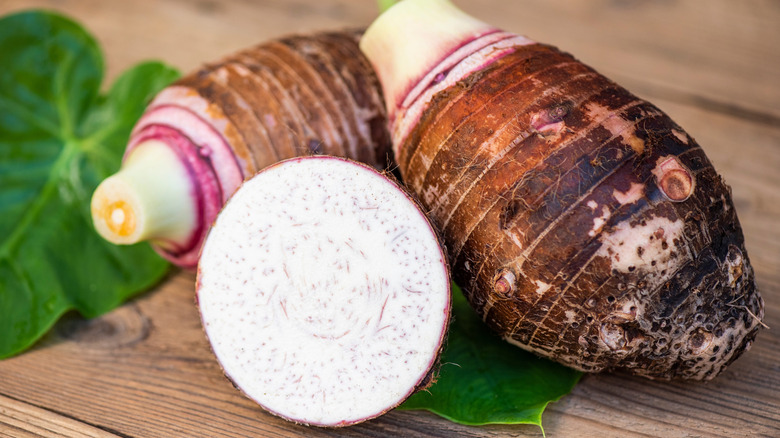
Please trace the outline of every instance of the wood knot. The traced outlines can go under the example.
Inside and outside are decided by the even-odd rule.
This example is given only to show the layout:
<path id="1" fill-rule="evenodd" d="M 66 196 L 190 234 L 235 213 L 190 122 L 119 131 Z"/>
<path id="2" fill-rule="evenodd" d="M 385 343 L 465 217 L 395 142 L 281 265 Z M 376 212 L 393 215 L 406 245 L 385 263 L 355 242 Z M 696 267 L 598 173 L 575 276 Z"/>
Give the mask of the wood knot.
<path id="1" fill-rule="evenodd" d="M 134 304 L 127 304 L 103 316 L 91 319 L 85 319 L 75 314 L 69 314 L 57 324 L 56 333 L 61 338 L 81 344 L 98 348 L 114 348 L 132 345 L 145 339 L 149 336 L 151 325 L 149 321 Z"/>

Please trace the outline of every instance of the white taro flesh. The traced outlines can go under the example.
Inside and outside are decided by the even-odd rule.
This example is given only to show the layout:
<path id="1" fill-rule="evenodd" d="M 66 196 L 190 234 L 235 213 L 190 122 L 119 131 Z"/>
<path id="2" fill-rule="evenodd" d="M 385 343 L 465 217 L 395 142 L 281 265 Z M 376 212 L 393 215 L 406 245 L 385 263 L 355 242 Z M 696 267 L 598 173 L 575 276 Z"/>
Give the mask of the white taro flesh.
<path id="1" fill-rule="evenodd" d="M 449 320 L 450 304 L 449 271 L 437 235 L 415 201 L 396 183 L 370 167 L 346 159 L 323 156 L 290 159 L 268 167 L 243 184 L 221 211 L 204 244 L 198 269 L 197 296 L 205 332 L 226 375 L 238 389 L 273 414 L 298 423 L 322 426 L 345 426 L 373 418 L 400 404 L 428 381 L 440 351 Z"/>

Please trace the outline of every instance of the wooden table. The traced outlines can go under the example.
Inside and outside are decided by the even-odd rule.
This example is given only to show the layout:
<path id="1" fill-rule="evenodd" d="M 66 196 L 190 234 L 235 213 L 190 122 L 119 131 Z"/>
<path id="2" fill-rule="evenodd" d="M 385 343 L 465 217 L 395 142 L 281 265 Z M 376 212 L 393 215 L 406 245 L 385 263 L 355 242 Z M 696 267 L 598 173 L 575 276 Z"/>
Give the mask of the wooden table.
<path id="1" fill-rule="evenodd" d="M 664 109 L 699 141 L 732 188 L 747 241 L 747 246 L 766 305 L 765 323 L 773 329 L 762 331 L 751 350 L 712 383 L 655 382 L 619 374 L 586 376 L 570 395 L 549 407 L 542 420 L 550 437 L 657 436 L 667 437 L 730 436 L 780 436 L 780 131 L 780 3 L 776 1 L 702 1 L 571 0 L 459 1 L 460 6 L 485 20 L 563 48 Z M 227 436 L 542 436 L 538 428 L 530 426 L 464 427 L 424 412 L 394 411 L 376 420 L 343 430 L 306 429 L 270 416 L 238 393 L 222 375 L 203 336 L 194 302 L 193 274 L 176 271 L 156 288 L 104 317 L 89 321 L 70 314 L 38 346 L 23 355 L 0 362 L 0 436 L 210 437 Z M 106 52 L 109 79 L 140 59 L 160 58 L 187 72 L 202 63 L 263 40 L 290 32 L 368 24 L 377 12 L 372 1 L 320 0 L 1 0 L 0 13 L 40 6 L 65 12 L 85 24 L 98 37 Z"/>

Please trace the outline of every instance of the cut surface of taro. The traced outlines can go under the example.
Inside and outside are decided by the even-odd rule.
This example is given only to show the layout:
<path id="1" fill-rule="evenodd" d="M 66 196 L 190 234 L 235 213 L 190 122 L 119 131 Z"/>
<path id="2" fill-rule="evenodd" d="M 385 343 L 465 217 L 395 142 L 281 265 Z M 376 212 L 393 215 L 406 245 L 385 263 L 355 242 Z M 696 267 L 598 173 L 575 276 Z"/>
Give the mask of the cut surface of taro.
<path id="1" fill-rule="evenodd" d="M 449 272 L 437 235 L 415 202 L 394 182 L 366 165 L 335 157 L 315 156 L 292 159 L 270 166 L 245 182 L 223 208 L 205 242 L 198 269 L 198 301 L 205 332 L 226 375 L 243 393 L 274 414 L 299 423 L 323 426 L 345 426 L 373 418 L 396 406 L 426 382 L 437 360 L 449 319 L 450 305 Z"/>

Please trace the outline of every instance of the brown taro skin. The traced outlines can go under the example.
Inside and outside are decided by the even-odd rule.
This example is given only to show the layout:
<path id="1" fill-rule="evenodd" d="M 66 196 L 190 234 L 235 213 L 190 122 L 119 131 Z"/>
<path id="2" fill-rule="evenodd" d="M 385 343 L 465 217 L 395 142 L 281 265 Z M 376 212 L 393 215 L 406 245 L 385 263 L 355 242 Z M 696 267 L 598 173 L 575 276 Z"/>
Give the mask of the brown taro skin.
<path id="1" fill-rule="evenodd" d="M 383 169 L 391 160 L 390 138 L 386 126 L 386 114 L 380 86 L 371 66 L 359 49 L 358 42 L 363 30 L 350 29 L 336 32 L 320 32 L 308 35 L 293 35 L 264 43 L 239 52 L 202 68 L 178 81 L 176 85 L 188 87 L 218 107 L 235 129 L 232 134 L 241 138 L 228 139 L 247 177 L 266 166 L 288 158 L 310 155 L 332 155 L 350 158 Z"/>
<path id="2" fill-rule="evenodd" d="M 294 35 L 266 42 L 230 55 L 189 74 L 159 93 L 135 128 L 129 144 L 134 147 L 150 139 L 180 145 L 186 156 L 200 171 L 190 169 L 195 181 L 198 224 L 185 242 L 170 242 L 160 239 L 166 245 L 154 245 L 159 253 L 179 266 L 194 269 L 207 230 L 224 203 L 244 180 L 270 165 L 289 158 L 313 155 L 330 155 L 350 158 L 382 170 L 392 163 L 391 139 L 387 127 L 387 117 L 380 85 L 371 65 L 358 47 L 361 29 Z"/>
<path id="3" fill-rule="evenodd" d="M 417 193 L 444 236 L 456 283 L 460 284 L 468 300 L 489 326 L 513 344 L 586 372 L 621 369 L 651 378 L 710 380 L 749 347 L 762 323 L 763 303 L 756 286 L 730 190 L 694 139 L 655 106 L 635 96 L 569 55 L 544 44 L 518 46 L 513 52 L 435 95 L 417 124 L 400 146 L 397 159 L 405 182 Z"/>

